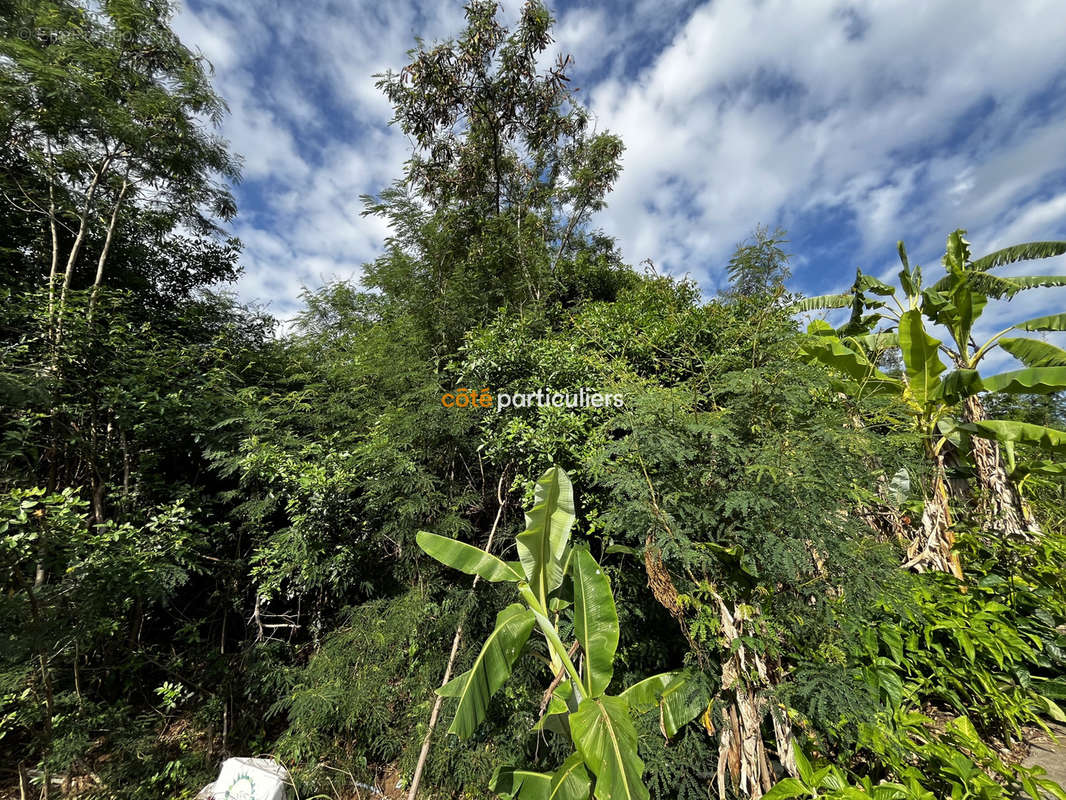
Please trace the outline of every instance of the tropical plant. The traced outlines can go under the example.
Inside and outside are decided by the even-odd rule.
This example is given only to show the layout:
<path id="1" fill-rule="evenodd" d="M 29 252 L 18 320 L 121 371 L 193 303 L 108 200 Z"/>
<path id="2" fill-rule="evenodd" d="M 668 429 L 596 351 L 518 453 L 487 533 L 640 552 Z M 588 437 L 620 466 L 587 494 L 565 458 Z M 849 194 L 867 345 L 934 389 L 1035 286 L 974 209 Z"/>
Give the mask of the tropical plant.
<path id="1" fill-rule="evenodd" d="M 1009 263 L 1055 256 L 1066 252 L 1066 242 L 1036 242 L 1005 248 L 973 261 L 962 229 L 949 236 L 942 263 L 946 274 L 930 287 L 923 287 L 921 267 L 911 268 L 903 243 L 899 242 L 901 299 L 894 287 L 859 271 L 850 293 L 804 299 L 792 307 L 796 311 L 851 307 L 851 317 L 838 330 L 818 319 L 807 330 L 813 335 L 804 348 L 808 356 L 835 369 L 844 376 L 839 386 L 851 396 L 886 394 L 897 397 L 912 419 L 934 471 L 930 500 L 925 505 L 921 529 L 908 550 L 907 567 L 940 569 L 961 577 L 961 566 L 953 549 L 954 535 L 945 468 L 950 454 L 973 460 L 979 493 L 987 499 L 990 522 L 1008 535 L 1019 535 L 1033 526 L 1031 518 L 1004 469 L 993 443 L 1001 445 L 1010 460 L 1015 442 L 1031 443 L 1059 453 L 1066 445 L 1066 432 L 1015 420 L 985 420 L 980 393 L 1045 394 L 1066 389 L 1066 352 L 1044 342 L 1024 337 L 1007 337 L 1012 331 L 1066 331 L 1066 313 L 1026 320 L 1001 330 L 979 346 L 972 338 L 975 325 L 990 298 L 1008 298 L 1031 288 L 1066 285 L 1066 276 L 997 277 L 989 271 Z M 1017 357 L 1027 368 L 984 377 L 977 370 L 983 360 L 997 348 Z M 880 354 L 898 347 L 904 367 L 899 376 L 886 375 L 877 365 Z M 946 328 L 952 340 L 944 343 L 928 331 L 932 324 Z M 944 354 L 954 369 L 949 371 L 940 355 Z"/>
<path id="2" fill-rule="evenodd" d="M 524 652 L 534 626 L 540 631 L 546 644 L 552 679 L 545 694 L 545 708 L 536 728 L 553 730 L 571 737 L 575 750 L 552 775 L 502 766 L 493 778 L 493 789 L 502 795 L 528 800 L 536 798 L 585 798 L 594 779 L 594 795 L 601 800 L 647 799 L 650 795 L 641 778 L 645 767 L 637 752 L 637 732 L 630 714 L 660 705 L 664 735 L 670 736 L 702 710 L 703 703 L 693 702 L 683 673 L 664 673 L 647 678 L 614 695 L 606 693 L 612 682 L 619 636 L 618 617 L 609 579 L 586 547 L 569 543 L 576 518 L 572 485 L 563 469 L 552 467 L 537 480 L 534 506 L 526 515 L 526 529 L 516 539 L 520 562 L 507 562 L 487 552 L 447 537 L 423 531 L 417 535 L 418 546 L 442 563 L 491 582 L 514 582 L 520 600 L 503 609 L 472 667 L 447 683 L 438 693 L 458 701 L 449 732 L 465 739 L 473 735 L 485 717 L 491 696 L 507 681 L 515 662 Z M 569 647 L 563 642 L 563 629 L 572 629 L 576 641 Z"/>

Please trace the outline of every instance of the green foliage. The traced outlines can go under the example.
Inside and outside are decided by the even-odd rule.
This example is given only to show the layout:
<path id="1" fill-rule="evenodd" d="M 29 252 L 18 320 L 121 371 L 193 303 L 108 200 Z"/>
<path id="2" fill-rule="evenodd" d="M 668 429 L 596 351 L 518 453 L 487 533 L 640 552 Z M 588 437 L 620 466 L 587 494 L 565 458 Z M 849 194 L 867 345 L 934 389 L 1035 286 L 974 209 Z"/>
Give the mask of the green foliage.
<path id="1" fill-rule="evenodd" d="M 289 335 L 275 339 L 272 319 L 202 290 L 235 274 L 239 245 L 216 227 L 231 217 L 236 160 L 208 127 L 223 110 L 203 63 L 172 35 L 169 3 L 121 0 L 91 13 L 79 3 L 19 0 L 0 23 L 1 190 L 15 201 L 0 218 L 0 649 L 0 753 L 7 763 L 86 783 L 101 797 L 183 797 L 209 780 L 222 753 L 271 753 L 292 767 L 301 792 L 346 797 L 361 783 L 408 779 L 417 760 L 457 628 L 455 677 L 440 690 L 454 735 L 432 740 L 422 791 L 434 796 L 706 798 L 729 750 L 721 746 L 739 698 L 779 713 L 797 739 L 794 775 L 769 718 L 756 725 L 779 797 L 1015 797 L 1062 790 L 1000 757 L 998 745 L 1063 716 L 1066 622 L 1063 464 L 1062 350 L 1020 333 L 1066 329 L 1062 313 L 1022 322 L 975 349 L 970 339 L 988 300 L 1061 283 L 1059 276 L 999 277 L 996 266 L 1063 253 L 1062 243 L 1029 243 L 973 260 L 961 230 L 948 237 L 941 278 L 927 286 L 900 246 L 902 293 L 859 271 L 849 294 L 799 300 L 797 310 L 851 308 L 839 330 L 818 321 L 803 335 L 790 317 L 784 232 L 758 228 L 727 264 L 732 288 L 708 302 L 694 285 L 626 267 L 609 236 L 588 229 L 620 171 L 621 141 L 597 131 L 567 85 L 568 59 L 543 69 L 552 21 L 542 4 L 527 3 L 508 32 L 495 2 L 473 2 L 457 38 L 414 50 L 405 69 L 378 78 L 415 150 L 400 179 L 366 204 L 392 231 L 362 282 L 310 291 Z M 1011 476 L 1041 525 L 1030 537 L 1005 537 L 975 502 L 948 506 L 965 583 L 899 571 L 903 545 L 877 522 L 894 518 L 906 534 L 933 502 L 936 478 L 964 483 L 975 469 L 966 447 L 981 436 L 998 441 Z M 598 390 L 623 395 L 622 407 L 446 409 L 440 397 L 461 387 L 511 392 Z M 983 378 L 977 368 L 998 345 L 1026 368 Z M 964 403 L 987 391 L 988 419 L 963 420 Z M 21 27 L 59 30 L 59 37 L 19 39 Z"/>
<path id="2" fill-rule="evenodd" d="M 939 452 L 944 440 L 940 435 L 939 422 L 956 415 L 959 402 L 982 392 L 1034 394 L 1053 393 L 1066 389 L 1066 375 L 1056 363 L 1056 348 L 1036 340 L 1003 337 L 1012 330 L 1061 330 L 1061 314 L 1023 322 L 999 333 L 980 346 L 971 342 L 971 333 L 989 298 L 1010 297 L 1025 289 L 1059 285 L 1057 277 L 997 279 L 985 271 L 1015 261 L 1052 257 L 1066 252 L 1066 243 L 1042 242 L 1017 245 L 972 261 L 964 230 L 958 230 L 949 235 L 943 263 L 946 275 L 931 287 L 923 290 L 920 269 L 911 269 L 902 241 L 899 247 L 902 269 L 899 276 L 906 305 L 895 297 L 895 289 L 859 272 L 852 290 L 853 312 L 850 321 L 834 334 L 824 323 L 811 328 L 819 334 L 818 347 L 810 351 L 812 357 L 846 373 L 863 390 L 871 378 L 878 387 L 882 377 L 871 364 L 863 371 L 867 343 L 862 338 L 847 340 L 843 337 L 868 333 L 880 323 L 888 323 L 888 333 L 895 328 L 908 382 L 905 398 L 912 401 L 919 428 L 930 440 L 931 451 Z M 975 373 L 981 361 L 998 346 L 1025 361 L 1029 369 L 981 378 Z M 992 420 L 970 432 L 1002 442 L 1022 440 L 1047 445 L 1056 438 L 1057 431 L 1036 437 L 1024 434 L 1015 426 Z M 808 299 L 792 306 L 794 312 L 840 306 L 841 296 Z M 927 333 L 925 321 L 945 326 L 954 340 L 951 348 Z M 940 352 L 949 357 L 959 371 L 939 379 L 946 368 L 940 357 Z M 898 313 L 867 294 L 892 297 Z"/>
<path id="3" fill-rule="evenodd" d="M 356 772 L 364 781 L 373 779 L 373 766 L 415 757 L 419 741 L 418 732 L 429 710 L 426 698 L 439 680 L 447 655 L 439 645 L 453 634 L 457 608 L 455 598 L 444 598 L 443 605 L 413 589 L 402 596 L 371 601 L 350 610 L 304 667 L 287 670 L 283 695 L 269 712 L 286 720 L 286 729 L 277 746 L 285 761 L 304 766 L 300 778 L 319 787 L 327 786 L 326 772 L 316 765 L 323 753 L 340 755 L 338 765 Z M 438 777 L 441 768 L 438 761 L 431 771 Z"/>
<path id="4" fill-rule="evenodd" d="M 39 286 L 53 264 L 46 283 L 56 292 L 56 336 L 61 333 L 68 290 L 102 285 L 106 273 L 114 287 L 135 289 L 153 304 L 186 299 L 197 286 L 235 278 L 238 243 L 222 238 L 217 223 L 231 219 L 237 211 L 226 182 L 239 179 L 239 164 L 210 126 L 219 124 L 226 105 L 211 89 L 209 65 L 180 42 L 169 26 L 174 7 L 168 2 L 125 0 L 97 9 L 67 0 L 18 0 L 5 10 L 0 28 L 0 122 L 5 132 L 2 159 L 14 167 L 0 179 L 6 204 L 32 209 L 21 245 L 29 256 L 12 278 Z"/>
<path id="5" fill-rule="evenodd" d="M 590 785 L 589 774 L 594 777 L 596 798 L 649 798 L 648 790 L 641 781 L 644 765 L 637 753 L 637 733 L 630 715 L 633 702 L 641 706 L 683 677 L 647 682 L 638 693 L 607 696 L 619 634 L 619 623 L 608 578 L 587 550 L 568 544 L 575 519 L 572 486 L 564 471 L 553 466 L 537 482 L 534 507 L 526 514 L 526 531 L 518 536 L 525 576 L 516 583 L 522 602 L 505 607 L 471 668 L 438 690 L 438 694 L 459 700 L 449 732 L 468 739 L 487 716 L 489 699 L 504 685 L 535 623 L 547 643 L 550 669 L 555 676 L 546 696 L 554 698 L 546 714 L 567 716 L 567 730 L 577 751 L 552 776 L 505 767 L 495 772 L 493 790 L 511 797 L 577 796 Z M 572 629 L 577 640 L 571 652 L 563 645 L 558 611 L 571 604 L 557 593 L 567 581 L 572 585 Z M 428 553 L 449 556 L 461 551 L 444 548 L 436 538 L 422 533 L 418 542 Z M 571 657 L 580 646 L 585 669 L 576 668 Z M 554 621 L 548 619 L 549 609 L 556 609 Z"/>
<path id="6" fill-rule="evenodd" d="M 787 244 L 783 228 L 772 232 L 760 224 L 748 240 L 738 245 L 726 268 L 730 283 L 729 294 L 742 297 L 779 295 L 783 294 L 785 283 L 791 275 L 788 265 L 789 256 L 781 246 Z"/>

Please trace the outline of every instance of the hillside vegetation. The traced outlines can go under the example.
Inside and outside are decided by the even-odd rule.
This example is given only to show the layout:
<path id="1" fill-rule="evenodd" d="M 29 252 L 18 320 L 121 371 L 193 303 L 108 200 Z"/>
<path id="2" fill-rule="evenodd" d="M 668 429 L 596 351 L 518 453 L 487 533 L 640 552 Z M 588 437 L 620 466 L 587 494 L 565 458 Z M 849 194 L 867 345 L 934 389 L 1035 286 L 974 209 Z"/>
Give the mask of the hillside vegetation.
<path id="1" fill-rule="evenodd" d="M 13 797 L 192 798 L 228 755 L 271 755 L 292 770 L 299 797 L 353 798 L 376 785 L 393 796 L 555 798 L 1066 798 L 1064 790 L 1020 762 L 1028 735 L 1066 718 L 1066 532 L 1064 512 L 1066 354 L 1041 335 L 1066 329 L 1066 313 L 1025 320 L 985 342 L 976 337 L 986 305 L 1066 284 L 1063 276 L 1001 277 L 1003 265 L 1063 255 L 1066 242 L 1036 242 L 974 255 L 962 231 L 948 232 L 941 264 L 912 266 L 901 242 L 898 288 L 859 272 L 850 293 L 807 299 L 790 290 L 786 233 L 757 226 L 724 268 L 729 288 L 709 298 L 695 284 L 624 263 L 612 237 L 590 225 L 620 174 L 623 141 L 599 129 L 568 87 L 567 59 L 542 69 L 553 20 L 536 1 L 506 30 L 492 0 L 472 0 L 455 40 L 414 48 L 404 69 L 377 78 L 413 148 L 401 176 L 363 204 L 392 230 L 360 281 L 307 290 L 299 316 L 279 335 L 273 319 L 220 291 L 240 270 L 240 243 L 228 237 L 240 162 L 213 130 L 226 110 L 205 63 L 172 34 L 165 0 L 106 1 L 99 16 L 73 0 L 0 1 L 0 598 L 0 783 Z M 992 375 L 984 359 L 1002 350 L 1022 368 Z"/>

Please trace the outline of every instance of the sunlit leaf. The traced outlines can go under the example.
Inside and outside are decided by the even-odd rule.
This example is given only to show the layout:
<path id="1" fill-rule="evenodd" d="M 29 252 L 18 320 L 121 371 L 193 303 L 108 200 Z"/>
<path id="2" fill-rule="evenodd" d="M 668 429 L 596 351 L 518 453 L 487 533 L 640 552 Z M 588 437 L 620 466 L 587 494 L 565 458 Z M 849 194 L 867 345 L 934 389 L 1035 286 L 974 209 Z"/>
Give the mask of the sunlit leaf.
<path id="1" fill-rule="evenodd" d="M 535 594 L 546 606 L 548 594 L 562 584 L 563 574 L 562 560 L 569 540 L 570 532 L 576 518 L 572 485 L 566 473 L 560 467 L 552 467 L 543 474 L 536 484 L 534 506 L 525 516 L 527 529 L 517 537 L 518 553 L 526 576 Z"/>
<path id="2" fill-rule="evenodd" d="M 620 697 L 602 696 L 598 698 L 586 698 L 569 718 L 572 738 L 584 762 L 596 777 L 595 796 L 598 800 L 648 800 L 650 796 L 642 781 L 644 765 L 637 752 L 637 733 L 630 716 L 627 703 Z"/>
<path id="3" fill-rule="evenodd" d="M 1066 242 L 1060 241 L 1043 241 L 1019 244 L 996 251 L 980 258 L 973 262 L 972 269 L 980 271 L 986 271 L 1007 264 L 1021 261 L 1048 258 L 1066 253 Z"/>
<path id="4" fill-rule="evenodd" d="M 490 790 L 504 797 L 513 800 L 548 800 L 551 787 L 551 775 L 510 767 L 501 766 L 496 769 L 489 785 Z"/>
<path id="5" fill-rule="evenodd" d="M 513 665 L 525 645 L 535 621 L 534 613 L 520 604 L 515 603 L 500 611 L 497 617 L 495 629 L 490 633 L 471 669 L 452 680 L 437 692 L 442 696 L 460 698 L 449 732 L 463 739 L 468 738 L 485 718 L 489 700 L 510 676 Z"/>
<path id="6" fill-rule="evenodd" d="M 509 564 L 485 551 L 459 541 L 424 531 L 419 531 L 416 536 L 416 542 L 423 551 L 442 563 L 471 575 L 479 575 L 487 581 L 493 582 L 522 580 L 523 576 Z"/>
<path id="7" fill-rule="evenodd" d="M 964 423 L 958 427 L 975 435 L 1002 442 L 1018 442 L 1037 445 L 1051 450 L 1060 451 L 1066 450 L 1066 432 L 1039 425 L 1009 420 L 986 420 L 979 422 Z"/>
<path id="8" fill-rule="evenodd" d="M 1061 331 L 1066 330 L 1066 313 L 1059 313 L 1036 318 L 1024 322 L 1014 326 L 1014 329 L 1030 331 Z"/>
<path id="9" fill-rule="evenodd" d="M 1022 337 L 1015 338 L 1003 338 L 999 340 L 999 345 L 1005 350 L 1028 367 L 1051 367 L 1066 366 L 1066 351 L 1041 340 Z"/>
<path id="10" fill-rule="evenodd" d="M 585 666 L 590 697 L 597 697 L 605 691 L 611 680 L 613 672 L 613 664 L 619 637 L 619 623 L 613 595 L 606 575 L 586 548 L 575 548 L 572 564 L 574 595 L 574 630 L 585 656 Z"/>
<path id="11" fill-rule="evenodd" d="M 1047 394 L 1066 389 L 1066 367 L 1038 367 L 1012 371 L 982 378 L 982 384 L 985 391 L 1013 394 Z"/>
<path id="12" fill-rule="evenodd" d="M 591 785 L 591 780 L 582 757 L 580 753 L 574 752 L 551 777 L 548 800 L 586 800 L 589 796 Z"/>
<path id="13" fill-rule="evenodd" d="M 898 332 L 910 393 L 920 405 L 924 405 L 939 384 L 939 375 L 946 369 L 939 357 L 938 349 L 940 342 L 926 332 L 921 312 L 914 308 L 901 315 Z"/>
<path id="14" fill-rule="evenodd" d="M 850 306 L 853 300 L 853 294 L 845 294 L 825 295 L 807 298 L 798 301 L 789 307 L 789 311 L 796 313 L 817 310 L 844 308 Z"/>

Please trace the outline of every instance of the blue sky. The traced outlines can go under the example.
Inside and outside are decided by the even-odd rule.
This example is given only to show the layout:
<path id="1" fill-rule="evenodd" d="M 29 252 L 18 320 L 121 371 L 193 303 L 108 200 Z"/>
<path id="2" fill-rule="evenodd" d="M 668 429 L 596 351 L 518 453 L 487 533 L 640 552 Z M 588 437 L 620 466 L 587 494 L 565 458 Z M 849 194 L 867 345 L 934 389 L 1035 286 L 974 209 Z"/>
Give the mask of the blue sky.
<path id="1" fill-rule="evenodd" d="M 638 0 L 627 4 L 555 3 L 555 49 L 575 58 L 574 84 L 595 115 L 597 127 L 619 133 L 626 145 L 623 176 L 594 224 L 616 237 L 629 263 L 649 258 L 665 273 L 690 276 L 713 293 L 732 250 L 759 222 L 789 230 L 795 287 L 809 294 L 841 290 L 851 283 L 856 265 L 883 278 L 896 272 L 895 241 L 905 238 L 913 262 L 937 262 L 948 231 L 967 227 L 976 254 L 1020 241 L 1066 237 L 1066 52 L 1061 2 L 1039 0 L 912 3 L 752 0 Z M 459 33 L 464 20 L 461 2 L 188 1 L 174 22 L 180 36 L 214 63 L 217 88 L 232 108 L 222 132 L 246 160 L 235 232 L 245 242 L 245 273 L 236 291 L 284 318 L 298 309 L 301 287 L 360 276 L 361 265 L 378 255 L 387 232 L 379 220 L 360 217 L 359 195 L 378 191 L 399 175 L 410 143 L 387 123 L 392 114 L 371 74 L 403 65 L 417 35 L 429 42 Z M 1066 289 L 1026 294 L 988 309 L 988 326 L 1064 307 Z M 1066 273 L 1066 257 L 1019 269 L 1021 273 Z M 518 5 L 508 2 L 504 15 L 513 19 Z"/>

